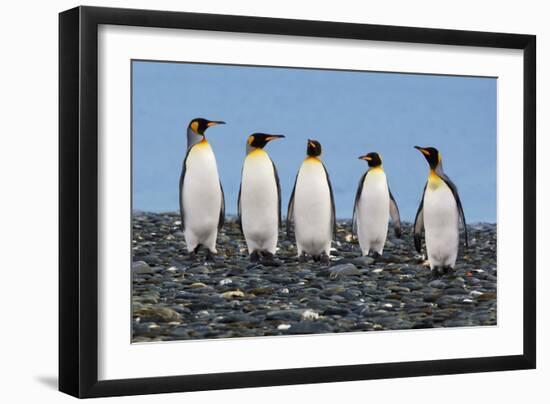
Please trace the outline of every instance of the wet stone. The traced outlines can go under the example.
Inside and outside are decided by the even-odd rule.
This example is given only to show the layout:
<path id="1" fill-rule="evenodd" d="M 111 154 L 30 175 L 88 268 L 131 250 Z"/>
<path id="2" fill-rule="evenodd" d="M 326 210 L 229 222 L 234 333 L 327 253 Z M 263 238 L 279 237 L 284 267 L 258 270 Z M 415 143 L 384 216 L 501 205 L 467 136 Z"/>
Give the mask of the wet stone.
<path id="1" fill-rule="evenodd" d="M 271 311 L 267 313 L 266 318 L 269 320 L 285 320 L 289 321 L 292 320 L 297 321 L 301 319 L 302 315 L 302 311 L 300 310 L 277 310 L 275 311 Z"/>
<path id="2" fill-rule="evenodd" d="M 443 289 L 447 287 L 447 285 L 444 281 L 440 280 L 434 280 L 430 282 L 426 285 L 432 288 Z"/>
<path id="3" fill-rule="evenodd" d="M 133 262 L 132 267 L 132 271 L 136 274 L 153 274 L 154 272 L 146 262 L 142 261 L 136 261 L 138 262 Z"/>
<path id="4" fill-rule="evenodd" d="M 335 279 L 339 277 L 348 276 L 361 275 L 362 272 L 354 265 L 352 264 L 341 264 L 330 268 L 330 275 L 329 275 L 331 279 Z"/>
<path id="5" fill-rule="evenodd" d="M 289 334 L 307 334 L 326 333 L 331 331 L 331 327 L 327 323 L 318 321 L 303 321 L 299 323 L 292 324 L 290 328 L 284 333 Z"/>
<path id="6" fill-rule="evenodd" d="M 178 321 L 180 317 L 178 313 L 172 309 L 167 307 L 144 307 L 135 311 L 134 314 L 135 317 L 139 317 L 143 321 L 166 322 Z"/>

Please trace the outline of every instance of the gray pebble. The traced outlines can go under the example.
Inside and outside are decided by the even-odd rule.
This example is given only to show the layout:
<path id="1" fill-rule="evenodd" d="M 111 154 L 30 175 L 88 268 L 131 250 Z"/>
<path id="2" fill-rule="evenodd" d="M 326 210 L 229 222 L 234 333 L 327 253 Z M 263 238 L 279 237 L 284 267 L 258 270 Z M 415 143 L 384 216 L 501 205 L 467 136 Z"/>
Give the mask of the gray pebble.
<path id="1" fill-rule="evenodd" d="M 146 262 L 142 261 L 132 262 L 132 269 L 133 273 L 138 274 L 153 274 L 154 272 Z"/>

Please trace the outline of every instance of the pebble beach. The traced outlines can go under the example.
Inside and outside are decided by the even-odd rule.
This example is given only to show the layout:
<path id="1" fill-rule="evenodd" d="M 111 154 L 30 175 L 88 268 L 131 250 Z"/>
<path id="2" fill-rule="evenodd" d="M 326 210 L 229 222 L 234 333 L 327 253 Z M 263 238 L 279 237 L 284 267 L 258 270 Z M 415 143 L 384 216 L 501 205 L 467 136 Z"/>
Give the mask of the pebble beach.
<path id="1" fill-rule="evenodd" d="M 390 230 L 383 256 L 376 259 L 361 256 L 358 244 L 351 234 L 351 220 L 339 220 L 331 254 L 331 267 L 314 262 L 298 263 L 294 241 L 281 232 L 276 262 L 250 263 L 245 241 L 234 218 L 228 218 L 218 237 L 217 245 L 218 253 L 215 262 L 204 262 L 203 251 L 196 260 L 191 260 L 186 251 L 178 213 L 133 212 L 132 311 L 132 341 L 139 342 L 309 334 L 453 327 L 494 326 L 497 320 L 496 224 L 478 223 L 468 225 L 470 245 L 466 251 L 460 251 L 454 272 L 433 280 L 426 258 L 414 251 L 412 224 L 403 222 L 403 236 L 397 239 Z"/>

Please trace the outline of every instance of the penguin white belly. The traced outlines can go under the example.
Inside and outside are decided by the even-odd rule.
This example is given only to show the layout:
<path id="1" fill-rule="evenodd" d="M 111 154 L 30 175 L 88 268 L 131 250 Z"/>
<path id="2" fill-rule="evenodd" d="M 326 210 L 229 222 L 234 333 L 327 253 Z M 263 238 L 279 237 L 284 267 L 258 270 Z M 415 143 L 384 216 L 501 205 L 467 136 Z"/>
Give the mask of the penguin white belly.
<path id="1" fill-rule="evenodd" d="M 382 254 L 388 230 L 389 212 L 389 192 L 385 173 L 380 169 L 372 169 L 366 176 L 364 180 L 363 189 L 358 203 L 357 214 L 357 229 L 359 242 L 363 255 L 367 255 L 371 250 L 376 252 Z"/>
<path id="2" fill-rule="evenodd" d="M 315 160 L 311 161 L 308 159 L 302 165 L 299 172 L 296 185 L 294 200 L 294 217 L 296 241 L 299 255 L 303 252 L 313 255 L 321 255 L 323 252 L 330 256 L 330 248 L 332 237 L 331 220 L 332 212 L 329 186 L 324 168 L 320 162 Z"/>
<path id="3" fill-rule="evenodd" d="M 244 235 L 248 246 L 249 252 L 266 250 L 273 254 L 275 253 L 277 244 L 279 219 L 278 194 L 274 171 L 272 163 L 266 152 L 261 149 L 250 153 L 246 158 L 243 168 L 241 188 L 241 221 Z"/>
<path id="4" fill-rule="evenodd" d="M 442 266 L 447 266 L 454 267 L 458 251 L 459 237 L 459 219 L 457 205 L 451 190 L 442 180 L 429 180 L 424 197 L 423 213 L 424 221 L 426 245 L 429 263 L 431 268 Z"/>
<path id="5" fill-rule="evenodd" d="M 192 251 L 199 244 L 203 245 L 210 249 L 213 253 L 217 252 L 215 248 L 219 218 L 221 208 L 222 198 L 217 166 L 214 154 L 209 144 L 205 142 L 192 147 L 186 161 L 186 170 L 182 192 L 185 226 L 184 234 L 188 251 Z"/>

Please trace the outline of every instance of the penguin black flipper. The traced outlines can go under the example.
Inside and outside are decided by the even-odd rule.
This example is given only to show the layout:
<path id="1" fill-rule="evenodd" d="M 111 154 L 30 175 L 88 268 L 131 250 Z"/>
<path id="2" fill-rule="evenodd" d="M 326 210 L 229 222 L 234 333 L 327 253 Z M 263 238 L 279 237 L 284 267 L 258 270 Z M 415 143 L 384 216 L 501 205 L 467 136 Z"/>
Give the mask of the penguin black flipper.
<path id="1" fill-rule="evenodd" d="M 225 220 L 225 198 L 223 188 L 220 180 L 220 182 L 221 200 L 220 212 L 219 217 L 218 227 L 218 231 L 221 230 L 224 224 Z"/>
<path id="2" fill-rule="evenodd" d="M 361 177 L 359 181 L 355 197 L 352 219 L 352 234 L 357 234 L 357 225 L 356 220 L 357 222 L 356 212 L 360 198 L 362 193 L 364 181 L 366 176 L 367 175 L 369 170 L 367 170 Z"/>
<path id="3" fill-rule="evenodd" d="M 422 193 L 422 198 L 418 209 L 416 215 L 414 225 L 414 242 L 415 248 L 418 253 L 422 253 L 422 234 L 424 226 L 423 211 L 424 196 L 426 191 L 427 182 Z"/>
<path id="4" fill-rule="evenodd" d="M 272 164 L 277 188 L 278 204 L 278 224 L 280 230 L 282 227 L 281 205 L 281 190 L 280 181 L 277 170 L 275 164 L 271 160 Z"/>
<path id="5" fill-rule="evenodd" d="M 189 150 L 186 155 L 183 163 L 179 181 L 179 205 L 180 209 L 181 227 L 182 231 L 185 231 L 184 213 L 183 202 L 182 195 L 183 197 L 183 188 L 186 171 L 186 162 L 189 155 Z"/>
<path id="6" fill-rule="evenodd" d="M 388 189 L 390 200 L 390 208 L 389 210 L 391 219 L 394 226 L 394 230 L 396 237 L 400 238 L 402 233 L 401 232 L 401 228 L 400 215 L 398 207 L 396 201 L 391 192 L 388 185 Z"/>
<path id="7" fill-rule="evenodd" d="M 291 222 L 292 222 L 294 211 L 293 213 L 294 207 L 294 202 L 296 186 L 298 178 L 299 172 L 298 170 L 295 180 L 291 195 L 289 201 L 287 212 L 286 223 L 286 227 L 287 237 L 290 237 Z"/>
<path id="8" fill-rule="evenodd" d="M 331 184 L 330 177 L 327 170 L 326 169 L 326 168 L 323 163 L 322 165 L 325 172 L 327 182 L 329 189 L 330 196 L 331 202 L 331 224 L 333 235 L 334 237 L 336 233 L 336 224 L 335 205 L 333 191 Z"/>
<path id="9" fill-rule="evenodd" d="M 466 224 L 465 217 L 463 209 L 456 185 L 454 184 L 446 174 L 440 174 L 440 177 L 446 184 L 450 189 L 453 195 L 456 202 L 459 215 L 459 220 L 461 221 L 464 231 L 464 244 L 465 248 L 468 248 L 468 236 Z"/>
<path id="10" fill-rule="evenodd" d="M 242 227 L 242 223 L 241 204 L 241 195 L 242 183 L 241 183 L 238 194 L 237 209 L 238 209 L 237 216 L 238 216 L 237 220 L 241 233 L 244 234 L 244 232 Z"/>

